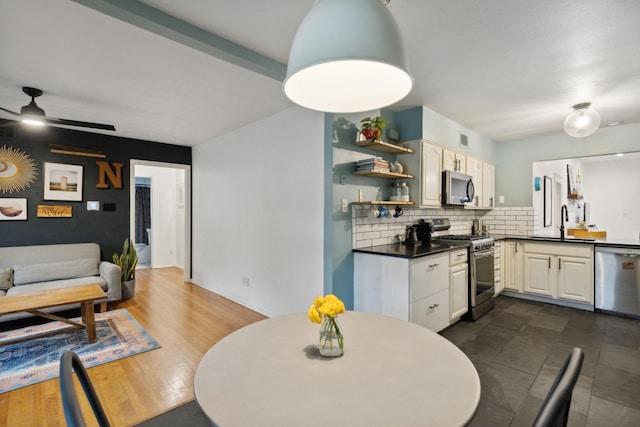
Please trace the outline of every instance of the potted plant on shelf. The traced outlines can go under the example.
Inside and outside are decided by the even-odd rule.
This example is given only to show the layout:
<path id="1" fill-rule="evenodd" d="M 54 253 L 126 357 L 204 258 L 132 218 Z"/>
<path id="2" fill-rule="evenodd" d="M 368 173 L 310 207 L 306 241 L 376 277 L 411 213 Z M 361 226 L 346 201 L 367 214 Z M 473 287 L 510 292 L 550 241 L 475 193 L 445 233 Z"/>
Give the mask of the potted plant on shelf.
<path id="1" fill-rule="evenodd" d="M 123 246 L 123 250 L 121 254 L 114 253 L 112 257 L 114 264 L 118 265 L 121 269 L 122 291 L 122 299 L 131 299 L 135 294 L 135 270 L 138 260 L 137 254 L 133 242 L 126 238 Z"/>
<path id="2" fill-rule="evenodd" d="M 364 118 L 360 121 L 361 125 L 361 133 L 366 139 L 379 141 L 382 134 L 382 130 L 388 123 L 379 116 L 374 117 L 368 117 Z"/>

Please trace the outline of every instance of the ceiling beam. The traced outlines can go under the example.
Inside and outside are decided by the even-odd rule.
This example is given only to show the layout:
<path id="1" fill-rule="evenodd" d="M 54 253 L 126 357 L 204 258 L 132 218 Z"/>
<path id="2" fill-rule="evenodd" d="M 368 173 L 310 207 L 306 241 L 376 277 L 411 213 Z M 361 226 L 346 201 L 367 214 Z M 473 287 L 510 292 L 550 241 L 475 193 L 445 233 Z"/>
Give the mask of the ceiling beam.
<path id="1" fill-rule="evenodd" d="M 286 65 L 260 54 L 245 47 L 218 36 L 136 0 L 71 0 L 77 3 L 125 22 L 217 58 L 276 80 L 283 81 L 286 75 Z"/>

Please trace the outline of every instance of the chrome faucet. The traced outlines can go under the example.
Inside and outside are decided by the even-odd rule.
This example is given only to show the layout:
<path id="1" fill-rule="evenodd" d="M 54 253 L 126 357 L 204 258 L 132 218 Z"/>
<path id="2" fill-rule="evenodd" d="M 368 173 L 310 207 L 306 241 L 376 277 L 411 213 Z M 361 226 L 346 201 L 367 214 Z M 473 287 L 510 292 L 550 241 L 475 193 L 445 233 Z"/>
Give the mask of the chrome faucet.
<path id="1" fill-rule="evenodd" d="M 568 221 L 568 209 L 566 205 L 562 205 L 561 210 L 561 219 L 560 232 L 560 236 L 561 240 L 564 240 L 565 236 L 565 232 L 564 221 Z"/>

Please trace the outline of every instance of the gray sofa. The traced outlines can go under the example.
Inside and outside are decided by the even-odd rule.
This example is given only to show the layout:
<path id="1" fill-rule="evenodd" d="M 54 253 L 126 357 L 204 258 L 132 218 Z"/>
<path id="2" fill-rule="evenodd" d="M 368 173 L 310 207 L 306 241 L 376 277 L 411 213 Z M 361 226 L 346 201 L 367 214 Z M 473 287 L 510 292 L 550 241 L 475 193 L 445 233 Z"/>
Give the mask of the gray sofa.
<path id="1" fill-rule="evenodd" d="M 101 260 L 99 244 L 91 243 L 78 243 L 74 244 L 64 244 L 6 247 L 0 247 L 0 300 L 3 296 L 24 294 L 32 292 L 90 284 L 99 284 L 107 294 L 107 299 L 95 303 L 120 300 L 122 296 L 120 267 L 112 263 Z M 0 317 L 0 321 L 4 321 L 29 316 L 28 312 Z M 59 311 L 80 306 L 78 305 L 68 305 L 45 311 Z"/>

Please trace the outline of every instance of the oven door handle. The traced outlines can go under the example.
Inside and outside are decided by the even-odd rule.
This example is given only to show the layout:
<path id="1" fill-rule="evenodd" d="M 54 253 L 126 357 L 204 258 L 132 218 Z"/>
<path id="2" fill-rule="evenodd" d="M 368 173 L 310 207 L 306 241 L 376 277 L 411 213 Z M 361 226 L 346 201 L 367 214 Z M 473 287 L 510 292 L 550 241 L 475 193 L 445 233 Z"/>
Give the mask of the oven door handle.
<path id="1" fill-rule="evenodd" d="M 475 259 L 482 258 L 495 255 L 494 254 L 494 252 L 493 248 L 489 249 L 471 253 L 473 254 L 472 255 Z"/>

